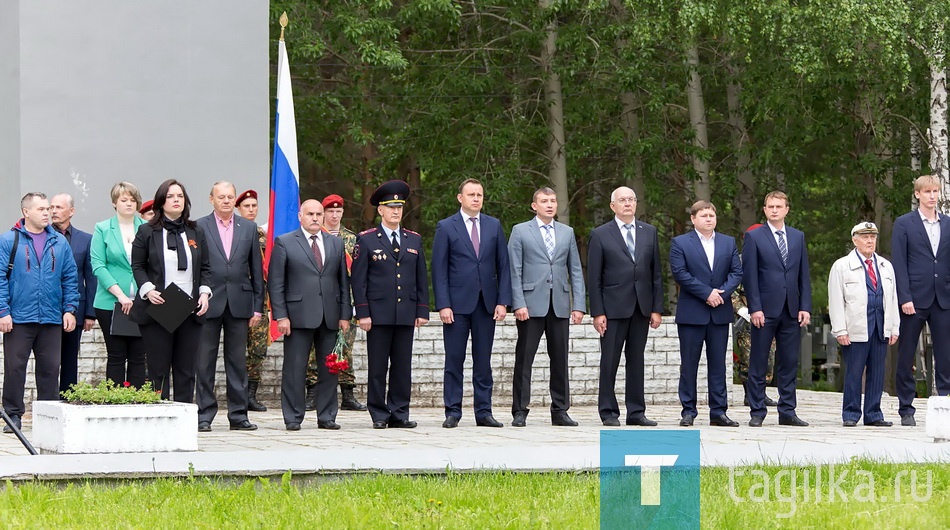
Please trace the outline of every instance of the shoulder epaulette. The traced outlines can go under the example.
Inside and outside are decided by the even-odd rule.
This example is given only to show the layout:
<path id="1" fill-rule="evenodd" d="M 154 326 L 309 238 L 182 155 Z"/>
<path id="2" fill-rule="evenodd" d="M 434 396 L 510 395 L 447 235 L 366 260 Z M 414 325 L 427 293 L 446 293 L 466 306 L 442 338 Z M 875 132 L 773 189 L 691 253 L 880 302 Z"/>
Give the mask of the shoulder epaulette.
<path id="1" fill-rule="evenodd" d="M 340 233 L 348 233 L 355 236 L 356 235 L 358 235 L 355 232 L 345 227 L 341 226 L 340 231 Z"/>
<path id="2" fill-rule="evenodd" d="M 422 236 L 418 233 L 414 231 L 407 229 L 403 228 L 404 232 L 421 237 Z"/>
<path id="3" fill-rule="evenodd" d="M 376 231 L 378 229 L 374 227 L 363 231 L 358 234 L 358 235 L 362 236 L 363 235 L 372 233 Z"/>

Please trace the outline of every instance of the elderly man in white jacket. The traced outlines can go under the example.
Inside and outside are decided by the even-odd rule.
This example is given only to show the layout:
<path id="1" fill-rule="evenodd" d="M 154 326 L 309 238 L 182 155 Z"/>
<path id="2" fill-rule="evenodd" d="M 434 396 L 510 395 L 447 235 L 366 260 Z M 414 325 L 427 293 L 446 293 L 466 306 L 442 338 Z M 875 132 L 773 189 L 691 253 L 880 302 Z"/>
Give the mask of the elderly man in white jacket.
<path id="1" fill-rule="evenodd" d="M 899 333 L 899 312 L 894 269 L 889 261 L 876 253 L 878 230 L 874 223 L 863 222 L 854 226 L 851 232 L 855 250 L 835 262 L 830 272 L 828 288 L 829 308 L 832 332 L 842 347 L 846 364 L 842 416 L 844 427 L 854 427 L 862 416 L 861 400 L 862 378 L 866 371 L 863 414 L 864 424 L 868 426 L 889 427 L 893 422 L 885 421 L 880 406 L 883 389 L 885 356 L 888 344 L 896 344 Z"/>

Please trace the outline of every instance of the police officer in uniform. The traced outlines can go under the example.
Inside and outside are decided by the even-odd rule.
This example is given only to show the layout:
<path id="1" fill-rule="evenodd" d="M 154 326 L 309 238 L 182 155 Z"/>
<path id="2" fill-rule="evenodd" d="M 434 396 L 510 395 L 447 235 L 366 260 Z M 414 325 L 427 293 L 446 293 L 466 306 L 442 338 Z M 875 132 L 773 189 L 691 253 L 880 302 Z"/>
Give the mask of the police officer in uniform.
<path id="1" fill-rule="evenodd" d="M 354 252 L 351 282 L 359 327 L 367 333 L 368 372 L 367 391 L 367 404 L 375 429 L 416 427 L 417 422 L 409 420 L 412 350 L 414 328 L 426 324 L 429 314 L 429 299 L 426 263 L 420 235 L 400 226 L 403 214 L 403 207 L 410 192 L 408 184 L 400 180 L 393 180 L 383 184 L 375 191 L 370 200 L 382 218 L 381 225 L 358 234 Z M 387 394 L 387 366 L 389 371 Z"/>

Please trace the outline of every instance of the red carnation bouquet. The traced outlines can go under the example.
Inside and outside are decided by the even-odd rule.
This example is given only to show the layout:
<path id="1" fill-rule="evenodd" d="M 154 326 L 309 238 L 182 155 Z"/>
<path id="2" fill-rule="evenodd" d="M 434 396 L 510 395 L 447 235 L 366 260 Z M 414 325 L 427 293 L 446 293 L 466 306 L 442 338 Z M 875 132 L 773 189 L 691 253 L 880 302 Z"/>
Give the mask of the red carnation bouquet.
<path id="1" fill-rule="evenodd" d="M 336 341 L 333 350 L 325 357 L 325 364 L 331 374 L 337 374 L 349 368 L 349 360 L 345 353 L 346 339 L 342 328 L 338 333 Z"/>

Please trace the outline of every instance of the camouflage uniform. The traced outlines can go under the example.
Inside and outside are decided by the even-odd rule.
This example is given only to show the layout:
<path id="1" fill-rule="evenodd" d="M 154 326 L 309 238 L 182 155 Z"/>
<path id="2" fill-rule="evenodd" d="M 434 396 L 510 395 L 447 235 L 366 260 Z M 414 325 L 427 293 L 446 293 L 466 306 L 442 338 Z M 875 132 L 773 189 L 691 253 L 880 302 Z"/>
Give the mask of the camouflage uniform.
<path id="1" fill-rule="evenodd" d="M 263 411 L 267 408 L 259 404 L 256 398 L 256 392 L 262 376 L 261 372 L 263 363 L 271 340 L 269 330 L 270 326 L 269 317 L 269 300 L 265 279 L 264 288 L 264 311 L 258 325 L 248 328 L 248 335 L 246 363 L 249 386 L 249 399 L 253 401 L 252 410 Z M 262 228 L 258 227 L 258 234 L 262 257 L 264 254 L 267 237 Z"/>
<path id="2" fill-rule="evenodd" d="M 352 351 L 358 326 L 358 322 L 354 316 L 347 331 L 340 330 L 339 332 L 343 337 L 345 344 L 343 348 L 343 354 L 349 361 L 349 367 L 338 374 L 339 383 L 342 391 L 341 397 L 344 401 L 344 410 L 366 410 L 364 405 L 354 402 L 347 402 L 352 396 L 352 392 L 355 385 L 355 379 L 352 356 Z M 319 363 L 325 362 L 325 357 L 331 352 L 324 352 L 320 355 L 316 354 L 315 350 L 311 348 L 307 371 L 306 384 L 309 389 L 314 387 L 318 380 Z M 341 225 L 338 236 L 343 240 L 348 272 L 352 263 L 352 256 L 356 242 L 356 234 Z"/>
<path id="3" fill-rule="evenodd" d="M 733 329 L 734 341 L 734 380 L 744 385 L 748 377 L 749 358 L 751 347 L 751 323 L 737 315 Z M 744 293 L 744 287 L 740 285 L 732 295 L 732 301 L 735 312 L 748 306 Z M 771 383 L 773 376 L 773 371 L 776 346 L 774 339 L 770 349 L 766 379 L 766 384 Z"/>

